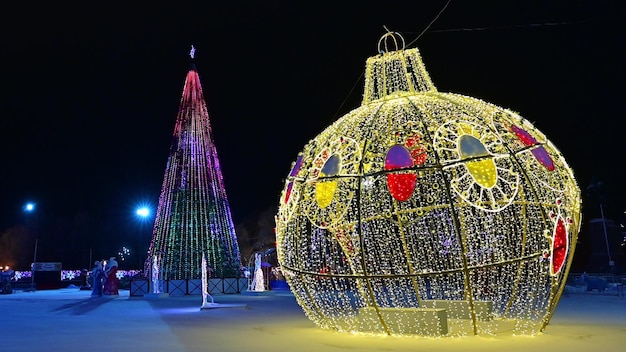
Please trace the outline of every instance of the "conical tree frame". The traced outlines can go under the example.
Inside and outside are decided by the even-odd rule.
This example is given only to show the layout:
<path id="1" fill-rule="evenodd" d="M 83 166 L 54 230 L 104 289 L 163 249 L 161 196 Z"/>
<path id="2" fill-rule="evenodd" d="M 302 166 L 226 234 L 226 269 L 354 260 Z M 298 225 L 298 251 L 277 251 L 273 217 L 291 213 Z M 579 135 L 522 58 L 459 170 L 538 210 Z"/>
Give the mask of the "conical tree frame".
<path id="1" fill-rule="evenodd" d="M 213 138 L 210 121 L 198 73 L 194 65 L 187 73 L 160 195 L 149 253 L 149 257 L 159 254 L 162 259 L 162 271 L 165 279 L 170 280 L 200 279 L 202 275 L 202 258 L 204 253 L 211 277 L 228 278 L 240 277 L 241 262 L 238 244 L 217 152 Z"/>

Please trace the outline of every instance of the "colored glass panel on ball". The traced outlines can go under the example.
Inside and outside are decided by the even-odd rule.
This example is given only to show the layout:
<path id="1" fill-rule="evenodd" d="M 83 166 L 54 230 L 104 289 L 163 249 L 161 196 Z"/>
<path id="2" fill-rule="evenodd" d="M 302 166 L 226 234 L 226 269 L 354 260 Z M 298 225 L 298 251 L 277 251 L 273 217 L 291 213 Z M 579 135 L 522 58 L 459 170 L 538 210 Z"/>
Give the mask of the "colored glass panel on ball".
<path id="1" fill-rule="evenodd" d="M 427 154 L 424 148 L 416 148 L 411 151 L 411 155 L 413 159 L 414 165 L 422 165 L 426 162 L 427 158 Z"/>
<path id="2" fill-rule="evenodd" d="M 328 176 L 333 176 L 339 173 L 339 157 L 336 155 L 332 155 L 325 163 L 321 170 L 321 177 Z"/>
<path id="3" fill-rule="evenodd" d="M 547 170 L 552 171 L 554 170 L 554 164 L 552 159 L 547 152 L 543 146 L 541 146 L 536 148 L 531 151 L 532 153 L 535 157 Z"/>
<path id="4" fill-rule="evenodd" d="M 289 177 L 296 177 L 302 165 L 302 160 L 303 158 L 300 154 L 296 160 L 289 174 Z M 293 187 L 293 182 L 289 182 L 286 189 L 285 194 L 283 201 L 285 204 L 289 201 Z"/>
<path id="5" fill-rule="evenodd" d="M 409 199 L 414 190 L 416 185 L 417 175 L 414 173 L 390 173 L 386 175 L 388 188 L 391 195 L 398 201 L 405 201 Z M 396 145 L 391 147 L 387 153 L 385 161 L 385 170 L 390 171 L 413 166 L 413 160 L 409 151 L 403 145 Z"/>
<path id="6" fill-rule="evenodd" d="M 295 177 L 298 173 L 302 165 L 302 161 L 303 157 L 299 155 L 292 169 L 289 174 L 290 177 Z"/>
<path id="7" fill-rule="evenodd" d="M 537 143 L 536 139 L 532 136 L 525 130 L 514 125 L 513 126 L 512 124 L 511 129 L 518 137 L 523 143 L 523 144 L 527 146 L 531 146 L 537 144 Z"/>
<path id="8" fill-rule="evenodd" d="M 321 208 L 325 208 L 330 205 L 337 187 L 337 181 L 333 180 L 331 181 L 322 181 L 317 184 L 315 188 L 315 197 L 318 204 Z M 332 155 L 325 163 L 321 170 L 320 177 L 333 176 L 339 173 L 339 157 L 336 155 Z"/>
<path id="9" fill-rule="evenodd" d="M 285 196 L 283 202 L 285 204 L 288 202 L 291 195 L 292 190 L 293 186 L 293 182 L 289 182 L 289 184 L 288 184 L 285 192 Z"/>
<path id="10" fill-rule="evenodd" d="M 559 217 L 557 221 L 555 230 L 553 235 L 552 252 L 551 258 L 552 258 L 551 268 L 552 268 L 551 272 L 553 276 L 554 275 L 560 272 L 565 262 L 566 257 L 568 248 L 568 240 L 566 227 L 562 217 Z"/>
<path id="11" fill-rule="evenodd" d="M 488 159 L 467 161 L 466 166 L 468 171 L 477 183 L 484 188 L 491 188 L 496 184 L 497 174 L 495 163 L 492 159 Z M 489 154 L 482 142 L 476 138 L 470 135 L 462 135 L 459 139 L 458 144 L 459 152 L 462 158 L 471 158 L 476 157 L 489 156 Z"/>
<path id="12" fill-rule="evenodd" d="M 552 159 L 547 152 L 543 146 L 540 146 L 531 150 L 532 153 L 535 157 L 544 167 L 550 171 L 554 171 L 554 164 Z M 532 146 L 538 144 L 537 140 L 532 136 L 525 130 L 512 124 L 511 129 L 523 143 L 527 146 Z"/>

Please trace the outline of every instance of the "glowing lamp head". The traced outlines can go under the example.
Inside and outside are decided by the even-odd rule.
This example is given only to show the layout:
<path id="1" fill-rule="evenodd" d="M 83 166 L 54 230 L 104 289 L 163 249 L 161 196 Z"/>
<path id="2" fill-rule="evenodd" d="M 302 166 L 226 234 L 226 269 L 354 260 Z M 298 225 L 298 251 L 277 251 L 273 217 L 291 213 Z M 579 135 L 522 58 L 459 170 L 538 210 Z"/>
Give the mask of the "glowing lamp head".
<path id="1" fill-rule="evenodd" d="M 395 335 L 411 334 L 445 336 L 506 333 L 533 334 L 544 329 L 550 320 L 565 284 L 580 226 L 581 195 L 572 171 L 557 148 L 533 125 L 516 113 L 472 97 L 436 91 L 416 49 L 383 52 L 367 60 L 363 104 L 339 119 L 303 147 L 287 176 L 276 217 L 277 252 L 282 269 L 297 300 L 309 318 L 319 326 L 340 331 Z"/>
<path id="2" fill-rule="evenodd" d="M 144 218 L 149 216 L 150 214 L 150 210 L 146 207 L 141 207 L 136 210 L 136 214 L 141 217 Z"/>

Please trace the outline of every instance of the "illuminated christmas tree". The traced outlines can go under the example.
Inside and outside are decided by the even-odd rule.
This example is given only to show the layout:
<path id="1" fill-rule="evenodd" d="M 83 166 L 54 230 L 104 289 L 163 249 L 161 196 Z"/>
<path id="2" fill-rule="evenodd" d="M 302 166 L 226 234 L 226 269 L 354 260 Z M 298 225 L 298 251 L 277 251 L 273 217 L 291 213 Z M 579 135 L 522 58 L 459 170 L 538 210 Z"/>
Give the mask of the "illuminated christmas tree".
<path id="1" fill-rule="evenodd" d="M 161 191 L 149 252 L 149 257 L 160 254 L 162 274 L 166 280 L 200 279 L 202 275 L 202 259 L 204 254 L 212 277 L 231 278 L 240 276 L 240 254 L 217 152 L 212 136 L 210 121 L 198 73 L 193 63 L 186 77 Z M 193 61 L 195 49 L 192 45 L 190 54 Z"/>

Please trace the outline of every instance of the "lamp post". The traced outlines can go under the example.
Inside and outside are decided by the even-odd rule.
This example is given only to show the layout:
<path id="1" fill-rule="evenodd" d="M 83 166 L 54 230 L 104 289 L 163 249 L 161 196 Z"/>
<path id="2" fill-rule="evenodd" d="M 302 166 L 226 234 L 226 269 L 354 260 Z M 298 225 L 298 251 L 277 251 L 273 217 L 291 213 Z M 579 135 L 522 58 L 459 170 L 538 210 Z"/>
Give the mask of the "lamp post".
<path id="1" fill-rule="evenodd" d="M 609 244 L 609 240 L 608 235 L 604 213 L 604 205 L 607 200 L 607 195 L 604 186 L 604 182 L 593 178 L 586 190 L 587 191 L 587 195 L 597 202 L 599 206 L 602 222 L 606 247 L 608 258 L 608 262 L 609 270 L 614 274 L 614 269 L 615 263 L 611 255 L 611 248 Z"/>
<path id="2" fill-rule="evenodd" d="M 37 257 L 38 237 L 35 231 L 35 240 L 34 251 L 33 262 L 31 265 L 31 286 L 24 291 L 36 291 L 36 286 L 34 280 L 35 272 L 35 268 Z M 28 214 L 27 228 L 27 232 L 30 227 L 30 217 L 33 217 L 30 214 L 34 213 L 35 209 L 35 204 L 31 202 L 27 202 L 24 207 L 24 211 Z"/>
<path id="3" fill-rule="evenodd" d="M 145 223 L 150 216 L 151 213 L 149 208 L 145 206 L 141 206 L 136 209 L 136 214 L 140 221 L 141 221 L 139 235 L 139 242 L 138 251 L 139 270 L 143 270 L 143 252 L 142 248 L 143 242 L 143 228 Z"/>

